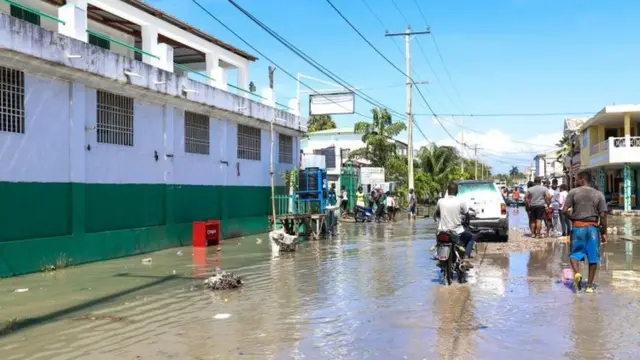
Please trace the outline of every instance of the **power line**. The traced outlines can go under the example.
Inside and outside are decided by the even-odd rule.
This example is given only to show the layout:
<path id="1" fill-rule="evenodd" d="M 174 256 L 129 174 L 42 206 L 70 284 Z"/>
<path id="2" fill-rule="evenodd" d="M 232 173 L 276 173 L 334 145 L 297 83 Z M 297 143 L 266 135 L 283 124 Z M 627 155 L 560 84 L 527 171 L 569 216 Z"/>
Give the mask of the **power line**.
<path id="1" fill-rule="evenodd" d="M 488 113 L 466 114 L 457 114 L 453 113 L 449 114 L 440 114 L 440 116 L 459 117 L 531 117 L 536 116 L 540 117 L 555 116 L 561 116 L 584 115 L 592 115 L 598 112 L 597 111 L 587 112 L 581 111 L 583 112 L 578 111 L 576 112 L 561 112 L 523 113 Z M 430 116 L 433 114 L 427 113 L 416 113 L 413 115 L 420 116 Z"/>
<path id="2" fill-rule="evenodd" d="M 441 119 L 450 123 L 463 129 L 468 130 L 475 133 L 484 135 L 487 133 L 466 126 L 460 125 L 452 121 L 445 118 Z M 550 145 L 537 144 L 524 141 L 514 140 L 510 140 L 511 142 L 516 143 L 522 144 L 529 145 L 533 147 L 544 147 L 548 149 L 553 149 L 548 146 Z"/>
<path id="3" fill-rule="evenodd" d="M 279 65 L 251 44 L 228 26 L 209 11 L 202 5 L 196 0 L 191 1 L 198 6 L 198 7 L 212 18 L 218 23 L 258 54 L 265 59 L 270 62 L 276 67 L 293 79 L 297 81 L 297 77 Z M 336 103 L 335 101 L 312 88 L 312 87 L 301 81 L 300 80 L 300 84 L 301 84 L 316 94 L 321 96 L 335 104 L 342 107 L 346 109 L 343 105 Z M 368 119 L 373 120 L 370 116 L 359 113 L 354 110 L 354 113 L 358 115 Z"/>
<path id="4" fill-rule="evenodd" d="M 435 37 L 432 32 L 431 36 L 434 46 L 439 57 L 443 65 L 444 70 L 447 75 L 449 80 L 451 83 L 453 89 L 462 105 L 464 105 L 464 102 L 453 80 L 449 70 L 444 59 L 437 43 Z M 419 11 L 420 14 L 424 21 L 426 26 L 430 26 L 423 11 L 417 0 L 414 0 L 414 2 Z"/>
<path id="5" fill-rule="evenodd" d="M 419 39 L 420 38 L 416 38 L 417 45 L 423 57 L 429 68 L 433 74 L 436 81 L 442 90 L 442 91 L 449 100 L 454 107 L 459 111 L 462 111 L 457 106 L 451 97 L 446 90 L 441 81 L 438 75 L 427 56 L 425 51 Z M 396 10 L 406 22 L 409 27 L 410 23 L 408 19 L 397 4 L 395 0 L 391 0 L 392 3 Z M 427 26 L 428 29 L 428 23 Z"/>
<path id="6" fill-rule="evenodd" d="M 326 0 L 329 4 L 340 17 L 379 55 L 388 63 L 412 82 L 415 87 L 416 82 L 402 70 L 392 62 L 374 45 L 342 14 L 339 9 L 337 9 L 331 0 Z M 437 115 L 433 110 L 431 106 L 424 96 L 420 88 L 416 86 L 418 93 L 435 118 L 436 118 L 445 132 L 457 143 L 459 143 L 459 141 L 453 137 L 446 127 L 441 123 Z"/>
<path id="7" fill-rule="evenodd" d="M 364 100 L 374 106 L 377 107 L 388 109 L 392 112 L 402 117 L 404 115 L 396 111 L 382 103 L 376 100 L 362 91 L 356 88 L 345 80 L 315 60 L 276 32 L 245 9 L 232 0 L 228 0 L 232 5 L 252 21 L 291 51 L 313 67 L 332 80 L 336 82 L 341 86 L 359 95 Z"/>

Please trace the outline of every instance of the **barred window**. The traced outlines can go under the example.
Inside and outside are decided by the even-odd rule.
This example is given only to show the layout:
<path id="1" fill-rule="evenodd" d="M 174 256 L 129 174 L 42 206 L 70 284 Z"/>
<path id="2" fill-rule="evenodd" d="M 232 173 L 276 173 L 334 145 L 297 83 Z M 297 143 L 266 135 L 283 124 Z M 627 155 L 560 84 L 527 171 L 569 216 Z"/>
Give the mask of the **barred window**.
<path id="1" fill-rule="evenodd" d="M 189 153 L 202 154 L 208 155 L 210 152 L 210 135 L 209 130 L 210 124 L 208 116 L 189 112 L 185 112 L 185 152 Z"/>
<path id="2" fill-rule="evenodd" d="M 279 163 L 288 164 L 293 164 L 293 140 L 292 136 L 284 135 L 279 133 Z"/>
<path id="3" fill-rule="evenodd" d="M 18 18 L 36 25 L 40 26 L 41 22 L 40 21 L 40 15 L 33 12 L 11 4 L 10 7 L 10 12 L 11 16 Z"/>
<path id="4" fill-rule="evenodd" d="M 237 143 L 237 156 L 239 159 L 256 160 L 261 160 L 261 129 L 238 124 Z"/>
<path id="5" fill-rule="evenodd" d="M 341 161 L 343 162 L 347 160 L 348 160 L 350 153 L 350 149 L 341 149 Z"/>
<path id="6" fill-rule="evenodd" d="M 134 145 L 134 99 L 104 91 L 97 90 L 97 142 L 101 143 L 130 146 Z"/>
<path id="7" fill-rule="evenodd" d="M 0 67 L 0 132 L 25 133 L 25 116 L 24 93 L 24 72 L 3 67 Z"/>
<path id="8" fill-rule="evenodd" d="M 92 34 L 89 34 L 88 41 L 88 43 L 102 48 L 108 50 L 110 50 L 110 41 Z"/>

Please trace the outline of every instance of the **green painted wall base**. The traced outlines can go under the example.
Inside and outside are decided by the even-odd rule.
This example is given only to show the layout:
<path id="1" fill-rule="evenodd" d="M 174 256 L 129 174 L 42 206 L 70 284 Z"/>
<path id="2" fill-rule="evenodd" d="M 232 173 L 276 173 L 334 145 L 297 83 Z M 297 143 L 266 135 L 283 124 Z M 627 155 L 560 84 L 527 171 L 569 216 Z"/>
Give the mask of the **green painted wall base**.
<path id="1" fill-rule="evenodd" d="M 67 266 L 143 253 L 171 247 L 190 245 L 192 221 L 209 219 L 220 219 L 222 224 L 222 239 L 264 232 L 268 231 L 268 215 L 270 211 L 270 187 L 226 186 L 205 186 L 129 184 L 27 183 L 0 182 L 0 274 L 0 278 L 34 272 L 50 266 Z M 281 193 L 285 190 L 278 187 L 277 192 Z"/>

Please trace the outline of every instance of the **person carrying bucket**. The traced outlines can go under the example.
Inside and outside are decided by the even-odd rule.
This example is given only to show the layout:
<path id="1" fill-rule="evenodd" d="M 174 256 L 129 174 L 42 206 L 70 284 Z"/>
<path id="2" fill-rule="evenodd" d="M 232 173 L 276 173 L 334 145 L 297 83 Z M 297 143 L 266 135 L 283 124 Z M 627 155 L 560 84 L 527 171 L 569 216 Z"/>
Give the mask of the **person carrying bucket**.
<path id="1" fill-rule="evenodd" d="M 600 260 L 600 244 L 607 244 L 607 220 L 606 216 L 607 206 L 603 193 L 591 187 L 591 174 L 587 170 L 578 175 L 578 181 L 579 187 L 571 190 L 568 194 L 563 207 L 563 212 L 570 217 L 572 224 L 570 243 L 570 263 L 574 274 L 574 287 L 577 291 L 581 289 L 582 276 L 579 271 L 579 263 L 586 258 L 588 262 L 588 278 L 585 292 L 594 293 L 593 283 Z"/>

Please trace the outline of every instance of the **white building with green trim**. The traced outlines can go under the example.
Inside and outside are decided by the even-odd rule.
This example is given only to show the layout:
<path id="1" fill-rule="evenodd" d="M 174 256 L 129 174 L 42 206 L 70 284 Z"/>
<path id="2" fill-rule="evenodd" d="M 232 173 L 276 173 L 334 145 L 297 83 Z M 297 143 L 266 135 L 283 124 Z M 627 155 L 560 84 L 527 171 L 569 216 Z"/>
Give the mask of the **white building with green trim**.
<path id="1" fill-rule="evenodd" d="M 168 247 L 190 244 L 191 224 L 194 220 L 221 219 L 223 238 L 267 231 L 270 204 L 269 173 L 271 122 L 274 128 L 276 174 L 296 166 L 300 150 L 299 140 L 305 125 L 299 116 L 298 103 L 279 104 L 270 88 L 258 95 L 250 91 L 248 65 L 257 58 L 138 0 L 0 0 L 0 277 L 26 273 L 61 262 L 75 264 L 146 252 Z M 283 179 L 275 177 L 280 190 Z M 236 79 L 227 79 L 233 70 Z"/>

